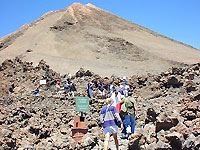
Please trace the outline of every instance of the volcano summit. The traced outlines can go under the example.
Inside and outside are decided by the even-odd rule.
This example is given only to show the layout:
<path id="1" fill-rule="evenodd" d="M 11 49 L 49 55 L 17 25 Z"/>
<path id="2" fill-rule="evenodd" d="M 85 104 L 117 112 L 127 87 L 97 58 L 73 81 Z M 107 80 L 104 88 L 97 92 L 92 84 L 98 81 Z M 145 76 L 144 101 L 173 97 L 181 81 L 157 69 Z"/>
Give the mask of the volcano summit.
<path id="1" fill-rule="evenodd" d="M 81 67 L 91 70 L 103 76 L 111 75 L 114 74 L 119 76 L 126 75 L 153 73 L 158 73 L 166 70 L 171 67 L 186 64 L 196 64 L 200 57 L 200 51 L 190 46 L 174 40 L 131 22 L 105 11 L 90 4 L 84 5 L 77 3 L 73 3 L 70 7 L 57 11 L 49 12 L 45 14 L 39 19 L 30 24 L 26 24 L 15 32 L 0 39 L 0 64 L 6 59 L 12 59 L 17 56 L 26 61 L 33 62 L 36 66 L 40 60 L 43 59 L 51 66 L 51 68 L 60 73 L 70 73 L 74 74 Z"/>

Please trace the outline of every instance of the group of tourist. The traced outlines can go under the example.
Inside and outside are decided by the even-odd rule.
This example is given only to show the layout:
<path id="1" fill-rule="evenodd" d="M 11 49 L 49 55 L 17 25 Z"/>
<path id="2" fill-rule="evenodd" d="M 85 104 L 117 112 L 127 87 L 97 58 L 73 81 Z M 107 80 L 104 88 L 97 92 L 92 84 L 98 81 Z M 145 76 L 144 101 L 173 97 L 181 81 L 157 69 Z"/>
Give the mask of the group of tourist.
<path id="1" fill-rule="evenodd" d="M 99 97 L 103 99 L 107 97 L 106 102 L 106 106 L 105 106 L 101 109 L 100 116 L 100 121 L 102 126 L 102 130 L 104 130 L 105 138 L 104 145 L 104 149 L 108 149 L 109 139 L 110 141 L 110 136 L 113 135 L 117 150 L 118 148 L 119 150 L 119 145 L 117 137 L 118 129 L 119 126 L 121 128 L 121 132 L 122 138 L 127 138 L 131 135 L 134 134 L 135 126 L 136 104 L 136 102 L 129 91 L 129 87 L 128 82 L 124 76 L 123 78 L 123 84 L 119 86 L 119 89 L 115 89 L 117 88 L 111 83 L 108 85 L 104 86 L 103 82 L 104 81 L 100 80 L 97 86 L 99 93 Z M 74 91 L 76 91 L 75 85 L 73 84 L 71 79 L 71 75 L 69 74 L 66 79 L 64 83 L 64 91 L 66 95 L 70 96 L 69 92 L 74 98 Z M 87 85 L 87 93 L 89 98 L 93 98 L 93 90 L 94 82 L 93 84 L 89 78 Z M 56 83 L 56 85 L 57 93 L 60 89 L 60 83 L 59 79 Z M 39 88 L 38 88 L 34 91 L 33 95 L 35 95 L 39 92 Z"/>
<path id="2" fill-rule="evenodd" d="M 74 97 L 74 93 L 76 90 L 75 84 L 73 83 L 71 78 L 71 74 L 68 74 L 68 76 L 66 80 L 66 82 L 64 82 L 64 93 L 68 96 L 70 96 L 70 93 L 72 97 Z"/>
<path id="3" fill-rule="evenodd" d="M 106 95 L 109 97 L 113 97 L 115 95 L 116 91 L 118 92 L 118 98 L 121 94 L 122 95 L 128 96 L 129 87 L 128 85 L 128 81 L 127 81 L 125 76 L 124 75 L 123 80 L 124 84 L 122 86 L 121 84 L 119 88 L 117 91 L 116 89 L 112 82 L 107 86 L 107 89 L 106 87 L 103 83 L 103 82 L 101 79 L 99 82 L 97 88 L 98 86 L 99 96 L 99 97 L 104 98 L 106 97 L 105 94 L 106 89 L 108 94 Z M 89 79 L 87 85 L 87 93 L 89 98 L 93 98 L 94 97 L 93 94 L 93 87 L 94 83 L 91 82 L 91 79 Z"/>
<path id="4" fill-rule="evenodd" d="M 66 81 L 62 81 L 63 87 L 64 85 L 64 93 L 65 95 L 74 97 L 74 92 L 77 91 L 75 85 L 72 81 L 71 74 L 68 74 L 68 75 L 65 80 Z M 61 88 L 61 81 L 59 80 L 57 80 L 56 83 L 56 91 L 58 94 Z M 33 96 L 36 96 L 41 90 L 41 86 L 43 85 L 39 85 L 33 93 Z"/>
<path id="5" fill-rule="evenodd" d="M 126 79 L 125 84 L 126 85 L 120 86 L 119 90 L 113 90 L 113 93 L 111 93 L 110 97 L 106 99 L 106 106 L 105 106 L 101 109 L 100 116 L 100 121 L 102 126 L 102 130 L 104 130 L 105 138 L 104 145 L 104 149 L 107 150 L 111 134 L 113 136 L 117 150 L 119 149 L 119 145 L 117 137 L 118 129 L 118 125 L 121 129 L 121 132 L 122 138 L 127 138 L 131 135 L 134 134 L 135 128 L 135 124 L 136 106 L 136 102 L 134 98 L 132 97 L 132 93 L 128 91 L 128 83 Z"/>

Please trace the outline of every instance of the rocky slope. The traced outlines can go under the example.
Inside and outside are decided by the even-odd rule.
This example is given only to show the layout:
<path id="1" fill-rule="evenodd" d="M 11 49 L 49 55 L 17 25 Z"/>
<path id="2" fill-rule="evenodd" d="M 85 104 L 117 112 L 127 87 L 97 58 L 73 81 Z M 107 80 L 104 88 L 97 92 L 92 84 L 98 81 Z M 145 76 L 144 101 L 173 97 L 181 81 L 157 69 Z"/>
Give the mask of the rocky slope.
<path id="1" fill-rule="evenodd" d="M 104 99 L 99 99 L 97 88 L 94 88 L 95 99 L 90 99 L 90 112 L 85 114 L 89 131 L 85 136 L 77 145 L 72 137 L 73 119 L 77 114 L 75 110 L 75 101 L 73 97 L 64 95 L 62 90 L 57 94 L 55 85 L 57 80 L 61 80 L 61 88 L 65 76 L 55 72 L 42 60 L 35 68 L 32 63 L 21 61 L 18 57 L 13 60 L 5 60 L 0 67 L 0 149 L 91 149 L 103 149 L 103 136 L 99 126 L 99 112 L 101 107 L 104 106 Z M 165 72 L 155 75 L 148 74 L 139 76 L 135 75 L 128 78 L 129 84 L 138 104 L 138 112 L 136 120 L 136 133 L 127 140 L 120 139 L 120 147 L 124 149 L 140 149 L 159 150 L 163 149 L 170 150 L 180 149 L 187 150 L 196 150 L 200 148 L 200 64 L 198 64 L 186 66 L 187 67 L 172 68 Z M 103 79 L 105 86 L 111 81 L 114 81 L 117 87 L 123 82 L 119 77 L 113 76 L 104 78 L 90 71 L 85 71 L 81 68 L 72 78 L 77 88 L 76 96 L 86 96 L 86 84 L 89 77 L 96 84 L 98 80 Z M 47 85 L 42 87 L 42 91 L 36 96 L 32 96 L 33 91 L 38 85 L 41 79 L 47 79 Z M 14 93 L 8 97 L 8 89 L 14 82 Z M 113 149 L 113 141 L 111 141 L 110 148 Z"/>
<path id="2" fill-rule="evenodd" d="M 30 24 L 26 24 L 14 33 L 11 34 L 0 39 L 0 64 L 6 59 L 12 59 L 17 56 L 26 61 L 32 62 L 35 66 L 43 58 L 55 71 L 63 74 L 67 72 L 73 74 L 81 67 L 94 71 L 102 76 L 106 76 L 114 74 L 118 76 L 137 74 L 156 73 L 164 71 L 173 66 L 179 66 L 182 64 L 192 64 L 197 63 L 200 57 L 200 51 L 193 48 L 192 47 L 169 38 L 152 31 L 148 29 L 114 15 L 90 4 L 84 5 L 76 3 L 67 8 L 57 11 L 48 13 L 44 15 L 39 19 Z"/>

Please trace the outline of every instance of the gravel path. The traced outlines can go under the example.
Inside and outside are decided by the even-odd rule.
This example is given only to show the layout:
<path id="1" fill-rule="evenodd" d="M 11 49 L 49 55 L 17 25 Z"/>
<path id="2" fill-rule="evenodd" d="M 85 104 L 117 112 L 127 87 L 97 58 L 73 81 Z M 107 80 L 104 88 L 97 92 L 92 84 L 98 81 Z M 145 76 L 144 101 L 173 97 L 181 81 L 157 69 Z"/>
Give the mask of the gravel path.
<path id="1" fill-rule="evenodd" d="M 118 132 L 118 136 L 119 146 L 120 150 L 124 150 L 128 149 L 128 140 L 126 139 L 121 139 L 121 131 Z M 116 149 L 115 142 L 114 143 L 114 139 L 112 136 L 110 139 L 109 145 L 109 149 L 114 150 Z"/>

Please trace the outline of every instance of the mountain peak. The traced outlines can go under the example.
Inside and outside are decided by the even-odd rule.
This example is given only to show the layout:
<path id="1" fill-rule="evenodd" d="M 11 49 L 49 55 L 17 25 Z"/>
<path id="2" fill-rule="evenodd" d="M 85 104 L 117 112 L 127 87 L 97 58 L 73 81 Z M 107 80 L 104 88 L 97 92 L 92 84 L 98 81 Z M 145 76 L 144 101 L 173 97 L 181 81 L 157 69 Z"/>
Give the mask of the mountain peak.
<path id="1" fill-rule="evenodd" d="M 200 52 L 191 47 L 169 38 L 152 31 L 146 28 L 126 20 L 93 5 L 89 3 L 85 5 L 78 3 L 73 3 L 72 5 L 64 9 L 52 12 L 48 12 L 39 19 L 22 28 L 10 35 L 0 39 L 0 62 L 18 56 L 23 57 L 24 60 L 32 62 L 36 64 L 43 58 L 55 71 L 64 74 L 67 72 L 73 74 L 81 67 L 94 71 L 103 76 L 108 76 L 114 74 L 119 76 L 128 75 L 150 73 L 154 74 L 166 70 L 171 67 L 181 66 L 183 64 L 192 64 L 197 63 L 200 57 Z"/>
<path id="2" fill-rule="evenodd" d="M 92 3 L 89 3 L 84 6 L 88 6 L 96 9 L 101 9 L 97 7 L 96 6 L 91 4 Z"/>
<path id="3" fill-rule="evenodd" d="M 88 5 L 84 5 L 80 3 L 73 3 L 72 5 L 67 8 L 69 12 L 74 12 L 72 13 L 76 12 L 85 13 L 92 11 L 87 7 L 98 8 L 95 6 L 91 4 L 87 6 L 89 7 L 86 6 Z"/>
<path id="4" fill-rule="evenodd" d="M 80 3 L 74 2 L 76 3 L 74 3 L 69 7 L 74 7 L 81 6 L 85 6 Z"/>

